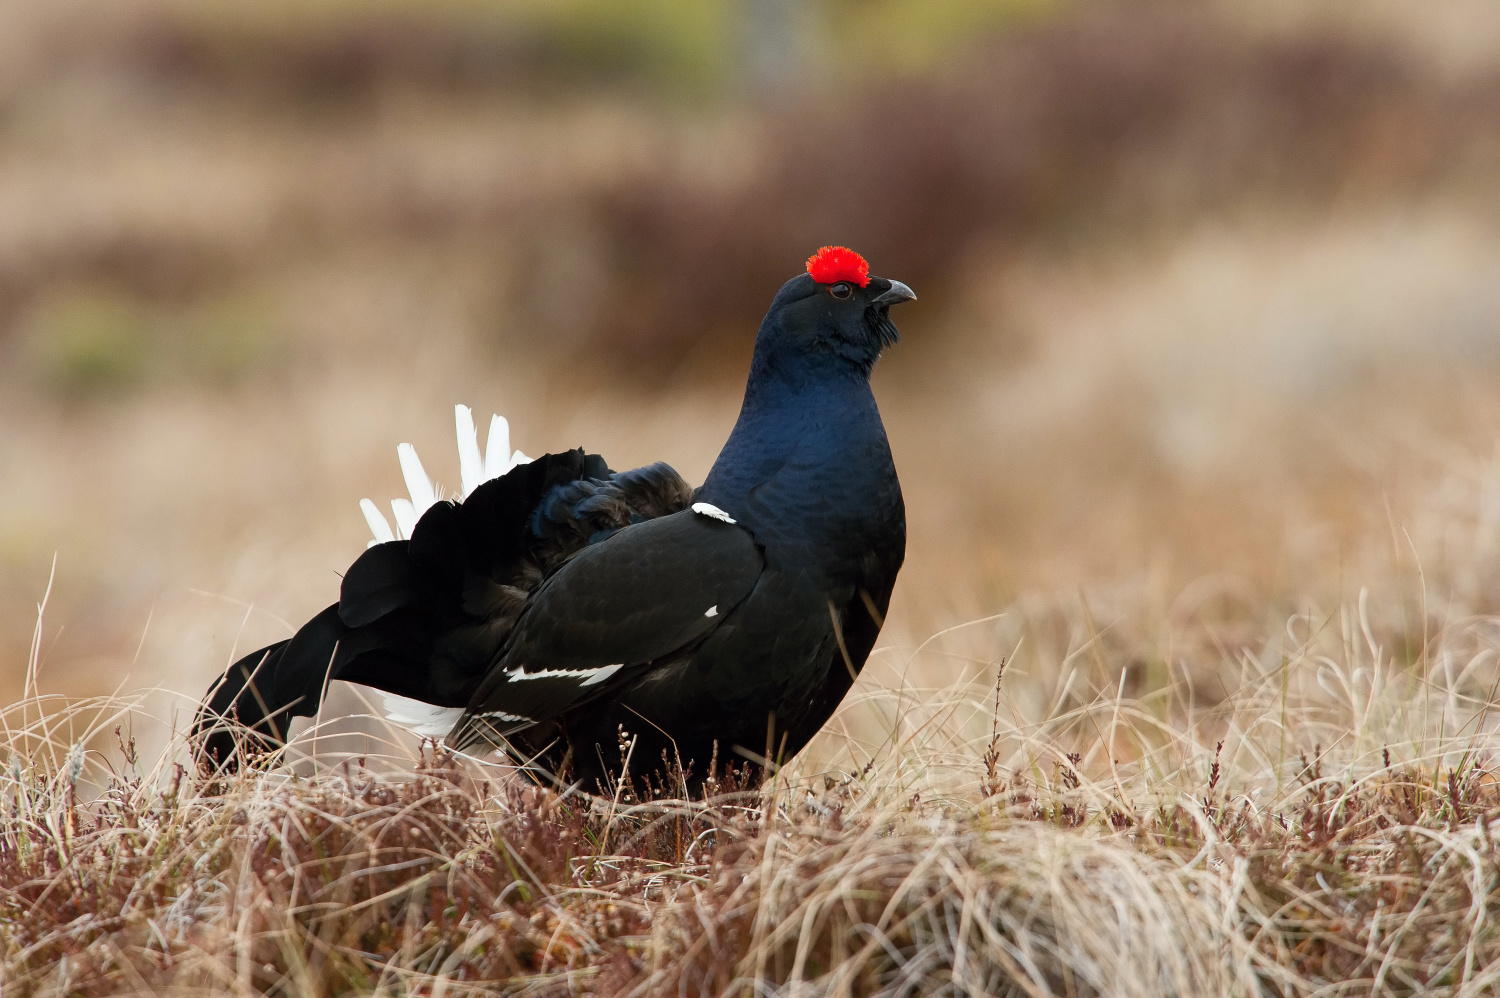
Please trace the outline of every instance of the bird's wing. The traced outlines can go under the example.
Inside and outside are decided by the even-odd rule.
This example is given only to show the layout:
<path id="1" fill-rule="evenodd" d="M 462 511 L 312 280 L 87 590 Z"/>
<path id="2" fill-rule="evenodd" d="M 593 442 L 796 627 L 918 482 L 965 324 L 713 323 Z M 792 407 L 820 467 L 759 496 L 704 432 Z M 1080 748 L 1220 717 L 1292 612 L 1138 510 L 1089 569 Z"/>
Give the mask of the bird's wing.
<path id="1" fill-rule="evenodd" d="M 580 550 L 636 520 L 658 516 L 687 505 L 690 489 L 670 467 L 663 464 L 612 474 L 600 459 L 579 450 L 542 458 L 478 487 L 463 503 L 438 502 L 425 513 L 409 540 L 370 547 L 344 578 L 338 614 L 349 628 L 378 635 L 360 660 L 344 655 L 337 677 L 400 695 L 444 706 L 464 706 L 507 644 L 512 629 L 539 584 Z M 403 681 L 405 674 L 423 677 L 419 687 Z M 389 645 L 396 655 L 377 655 Z M 411 636 L 424 640 L 417 648 Z"/>
<path id="2" fill-rule="evenodd" d="M 751 592 L 764 567 L 763 555 L 748 531 L 728 521 L 688 510 L 628 527 L 579 553 L 536 592 L 517 624 L 503 656 L 482 682 L 449 739 L 459 749 L 520 730 L 553 717 L 575 703 L 607 691 L 606 683 L 618 672 L 649 663 L 695 643 L 715 627 Z"/>
<path id="3" fill-rule="evenodd" d="M 234 664 L 213 687 L 194 724 L 199 735 L 216 732 L 202 754 L 209 765 L 234 765 L 236 735 L 221 723 L 228 713 L 258 738 L 257 751 L 279 746 L 288 716 L 315 714 L 328 678 L 359 683 L 405 699 L 461 711 L 506 646 L 513 626 L 542 580 L 591 543 L 631 523 L 687 507 L 692 489 L 665 463 L 614 474 L 600 457 L 577 450 L 542 456 L 476 488 L 462 503 L 437 502 L 420 518 L 411 539 L 378 544 L 365 551 L 345 574 L 339 601 L 312 620 L 292 639 L 259 651 Z"/>

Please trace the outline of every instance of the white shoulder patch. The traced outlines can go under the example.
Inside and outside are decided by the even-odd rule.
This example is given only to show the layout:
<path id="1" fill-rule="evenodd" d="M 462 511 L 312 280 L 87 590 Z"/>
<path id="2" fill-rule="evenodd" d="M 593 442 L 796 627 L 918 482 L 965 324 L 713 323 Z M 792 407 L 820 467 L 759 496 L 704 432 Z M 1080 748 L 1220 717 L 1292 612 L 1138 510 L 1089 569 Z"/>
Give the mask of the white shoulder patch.
<path id="1" fill-rule="evenodd" d="M 696 513 L 728 523 L 733 524 L 737 522 L 724 511 L 713 504 L 702 502 L 697 502 L 692 505 L 691 509 Z"/>
<path id="2" fill-rule="evenodd" d="M 392 694 L 382 694 L 384 715 L 389 721 L 407 728 L 418 735 L 438 738 L 448 735 L 465 711 L 463 707 L 446 708 Z"/>
<path id="3" fill-rule="evenodd" d="M 710 618 L 716 616 L 718 612 L 717 604 L 709 608 L 703 615 Z"/>

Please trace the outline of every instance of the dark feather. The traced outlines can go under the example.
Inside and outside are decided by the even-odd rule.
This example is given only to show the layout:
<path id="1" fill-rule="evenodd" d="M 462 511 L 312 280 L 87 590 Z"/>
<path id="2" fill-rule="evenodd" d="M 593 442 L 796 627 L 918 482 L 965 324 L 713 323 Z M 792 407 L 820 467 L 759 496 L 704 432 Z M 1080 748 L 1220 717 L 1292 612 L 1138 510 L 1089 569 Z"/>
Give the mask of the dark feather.
<path id="1" fill-rule="evenodd" d="M 449 744 L 507 743 L 545 772 L 568 765 L 589 790 L 602 786 L 621 761 L 612 757 L 622 729 L 633 737 L 632 770 L 678 761 L 699 781 L 709 760 L 774 762 L 797 753 L 830 717 L 873 649 L 905 551 L 904 507 L 890 451 L 868 379 L 878 355 L 898 339 L 888 306 L 911 292 L 872 275 L 867 286 L 821 285 L 804 274 L 782 286 L 760 326 L 740 417 L 702 487 L 695 491 L 666 463 L 617 473 L 581 450 L 548 455 L 480 486 L 463 503 L 437 503 L 421 517 L 410 541 L 373 546 L 349 568 L 338 603 L 319 614 L 292 637 L 236 662 L 213 691 L 195 722 L 205 763 L 233 765 L 241 748 L 225 717 L 247 727 L 243 749 L 262 752 L 282 744 L 289 716 L 315 713 L 329 676 L 465 712 Z M 687 510 L 696 500 L 717 507 L 732 523 Z"/>
<path id="2" fill-rule="evenodd" d="M 271 751 L 284 740 L 290 717 L 315 714 L 329 676 L 444 706 L 463 706 L 500 653 L 531 593 L 555 570 L 588 544 L 591 530 L 621 526 L 642 512 L 631 505 L 637 495 L 645 509 L 673 490 L 663 479 L 676 478 L 676 491 L 685 495 L 688 487 L 666 465 L 654 466 L 643 476 L 624 475 L 619 485 L 602 458 L 577 450 L 543 456 L 477 488 L 464 503 L 439 502 L 424 513 L 410 539 L 369 547 L 346 572 L 338 602 L 304 625 L 293 638 L 248 655 L 224 673 L 195 722 L 206 764 L 235 764 L 234 736 L 222 718 L 249 727 L 253 752 Z M 623 510 L 602 521 L 597 511 L 580 513 L 568 507 L 597 495 L 603 486 Z M 545 507 L 570 528 L 541 536 L 534 528 L 533 514 Z"/>
<path id="3" fill-rule="evenodd" d="M 534 594 L 516 628 L 505 653 L 475 693 L 451 741 L 463 749 L 494 733 L 509 734 L 550 718 L 633 677 L 639 667 L 691 646 L 724 621 L 751 591 L 763 568 L 763 559 L 750 534 L 739 527 L 687 510 L 627 527 L 606 540 L 582 550 Z M 510 723 L 478 725 L 475 720 L 497 711 L 518 718 Z M 578 675 L 531 678 L 528 673 L 570 673 Z M 616 669 L 601 681 L 600 670 Z"/>

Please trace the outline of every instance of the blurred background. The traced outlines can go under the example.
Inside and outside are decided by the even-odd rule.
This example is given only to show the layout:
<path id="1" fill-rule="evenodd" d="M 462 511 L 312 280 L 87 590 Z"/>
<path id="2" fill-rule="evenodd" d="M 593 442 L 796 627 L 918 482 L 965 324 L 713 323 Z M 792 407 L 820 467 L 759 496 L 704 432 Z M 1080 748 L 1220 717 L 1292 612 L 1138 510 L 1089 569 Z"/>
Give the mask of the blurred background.
<path id="1" fill-rule="evenodd" d="M 411 440 L 436 479 L 457 484 L 452 404 L 511 418 L 514 445 L 532 454 L 585 444 L 620 469 L 663 458 L 699 482 L 736 415 L 756 322 L 775 291 L 819 244 L 846 243 L 920 294 L 874 379 L 909 502 L 910 551 L 884 642 L 899 652 L 954 624 L 1023 611 L 1063 659 L 1101 629 L 1123 650 L 1109 662 L 1170 661 L 1197 642 L 1220 659 L 1305 605 L 1376 587 L 1391 621 L 1500 610 L 1500 25 L 1489 0 L 1423 5 L 1372 0 L 1115 3 L 1072 0 L 71 0 L 0 2 L 0 688 L 18 697 L 40 600 L 57 561 L 41 648 L 43 689 L 82 695 L 159 684 L 196 696 L 233 655 L 281 637 L 335 598 L 339 576 L 369 537 L 356 502 L 403 494 L 394 444 Z"/>

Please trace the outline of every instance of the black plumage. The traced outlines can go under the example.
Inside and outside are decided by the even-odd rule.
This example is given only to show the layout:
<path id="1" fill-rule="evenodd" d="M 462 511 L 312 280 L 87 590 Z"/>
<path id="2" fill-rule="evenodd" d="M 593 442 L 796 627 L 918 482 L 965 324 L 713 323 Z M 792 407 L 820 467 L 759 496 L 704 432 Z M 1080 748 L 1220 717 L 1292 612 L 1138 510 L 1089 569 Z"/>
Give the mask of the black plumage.
<path id="1" fill-rule="evenodd" d="M 244 737 L 251 751 L 275 748 L 284 739 L 288 716 L 314 714 L 329 677 L 359 683 L 451 712 L 447 742 L 461 751 L 500 744 L 541 772 L 571 775 L 591 790 L 620 768 L 619 733 L 635 738 L 629 768 L 638 772 L 676 762 L 701 779 L 712 756 L 726 762 L 791 758 L 827 720 L 859 672 L 878 635 L 905 549 L 904 508 L 894 466 L 868 378 L 877 356 L 896 336 L 889 305 L 915 297 L 900 283 L 812 265 L 780 290 L 761 325 L 740 419 L 703 486 L 695 492 L 665 463 L 616 474 L 582 450 L 547 455 L 482 485 L 461 503 L 439 502 L 422 515 L 410 539 L 370 547 L 345 574 L 339 600 L 286 640 L 236 662 L 211 692 L 197 720 L 202 759 L 209 765 L 234 765 Z"/>

